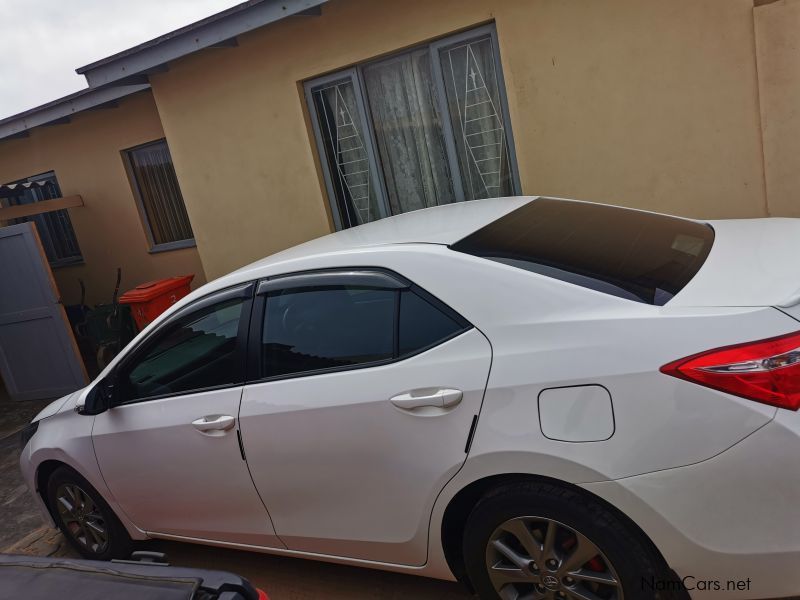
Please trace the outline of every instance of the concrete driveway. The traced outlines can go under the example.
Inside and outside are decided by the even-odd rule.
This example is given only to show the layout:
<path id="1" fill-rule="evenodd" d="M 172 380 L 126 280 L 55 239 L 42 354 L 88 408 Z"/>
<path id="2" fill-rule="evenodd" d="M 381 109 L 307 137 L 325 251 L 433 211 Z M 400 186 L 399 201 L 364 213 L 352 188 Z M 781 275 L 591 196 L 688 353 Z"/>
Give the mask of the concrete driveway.
<path id="1" fill-rule="evenodd" d="M 319 598 L 349 600 L 394 599 L 399 600 L 466 600 L 471 597 L 459 584 L 406 575 L 330 564 L 320 562 L 172 542 L 153 541 L 146 544 L 146 549 L 164 552 L 172 565 L 230 571 L 248 578 L 253 584 L 267 592 L 271 600 L 307 600 Z M 58 531 L 41 527 L 5 550 L 6 553 L 58 557 L 78 557 Z"/>
<path id="2" fill-rule="evenodd" d="M 45 406 L 49 404 L 50 400 L 40 401 L 12 402 L 7 396 L 4 389 L 0 385 L 0 549 L 13 543 L 42 524 L 41 516 L 31 502 L 20 474 L 18 460 L 19 455 L 18 440 L 18 432 Z"/>
<path id="3" fill-rule="evenodd" d="M 467 600 L 470 596 L 460 584 L 433 580 L 418 577 L 298 559 L 184 544 L 160 542 L 152 545 L 168 555 L 172 564 L 235 571 L 266 591 L 272 600 L 301 600 L 316 598 L 345 599 L 447 600 Z"/>

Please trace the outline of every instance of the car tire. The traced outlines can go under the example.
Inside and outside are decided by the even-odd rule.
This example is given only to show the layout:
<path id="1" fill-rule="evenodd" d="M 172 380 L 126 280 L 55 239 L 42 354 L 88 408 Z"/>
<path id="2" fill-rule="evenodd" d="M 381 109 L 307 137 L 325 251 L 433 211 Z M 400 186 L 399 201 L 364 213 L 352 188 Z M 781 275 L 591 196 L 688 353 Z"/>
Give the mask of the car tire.
<path id="1" fill-rule="evenodd" d="M 133 543 L 125 528 L 102 497 L 86 479 L 68 467 L 60 467 L 51 474 L 47 484 L 47 501 L 56 524 L 70 544 L 85 558 L 95 560 L 128 559 L 133 549 Z"/>
<path id="2" fill-rule="evenodd" d="M 594 594 L 586 597 L 631 600 L 673 600 L 689 598 L 686 592 L 676 589 L 681 586 L 655 549 L 637 528 L 600 501 L 569 487 L 545 482 L 519 482 L 497 488 L 486 495 L 477 503 L 467 520 L 463 540 L 463 552 L 466 569 L 473 587 L 481 599 L 529 598 L 579 598 L 578 591 L 588 590 Z M 670 592 L 658 591 L 666 587 Z"/>

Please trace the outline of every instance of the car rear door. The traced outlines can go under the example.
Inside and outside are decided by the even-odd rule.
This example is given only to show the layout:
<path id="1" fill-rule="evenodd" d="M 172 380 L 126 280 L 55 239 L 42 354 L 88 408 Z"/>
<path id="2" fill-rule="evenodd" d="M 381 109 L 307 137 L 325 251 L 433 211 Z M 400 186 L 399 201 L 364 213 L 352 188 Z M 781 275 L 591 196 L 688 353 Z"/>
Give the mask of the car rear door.
<path id="1" fill-rule="evenodd" d="M 245 387 L 240 414 L 243 442 L 253 479 L 270 512 L 278 534 L 288 549 L 399 564 L 420 565 L 426 561 L 428 524 L 435 497 L 464 462 L 470 431 L 480 409 L 491 361 L 490 343 L 479 331 L 432 296 L 403 279 L 384 272 L 367 271 L 329 272 L 285 277 L 263 282 L 257 296 L 250 338 L 251 374 L 257 379 Z"/>

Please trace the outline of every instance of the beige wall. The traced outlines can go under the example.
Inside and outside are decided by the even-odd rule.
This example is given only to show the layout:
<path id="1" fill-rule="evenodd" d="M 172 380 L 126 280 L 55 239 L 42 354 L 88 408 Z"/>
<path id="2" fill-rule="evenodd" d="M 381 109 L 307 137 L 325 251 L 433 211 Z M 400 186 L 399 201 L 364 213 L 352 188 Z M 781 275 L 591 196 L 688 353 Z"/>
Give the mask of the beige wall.
<path id="1" fill-rule="evenodd" d="M 294 17 L 240 37 L 238 48 L 207 50 L 171 64 L 168 72 L 151 77 L 154 93 L 171 148 L 207 275 L 212 278 L 247 262 L 331 230 L 300 86 L 302 80 L 494 19 L 498 31 L 523 192 L 592 199 L 698 217 L 765 216 L 766 204 L 759 117 L 752 0 L 386 0 L 335 0 L 324 6 L 321 17 Z"/>
<path id="2" fill-rule="evenodd" d="M 800 217 L 800 0 L 784 0 L 755 8 L 755 16 L 765 164 L 770 213 L 774 215 Z"/>
<path id="3" fill-rule="evenodd" d="M 76 115 L 70 124 L 32 129 L 29 137 L 0 142 L 0 182 L 7 182 L 54 170 L 63 195 L 81 194 L 86 206 L 68 210 L 84 259 L 84 264 L 53 269 L 65 304 L 77 303 L 80 296 L 78 278 L 84 279 L 87 289 L 87 300 L 91 303 L 110 302 L 118 266 L 123 269 L 122 291 L 145 281 L 175 275 L 193 273 L 201 284 L 204 280 L 203 271 L 196 248 L 151 254 L 143 225 L 139 215 L 120 151 L 129 147 L 164 137 L 154 102 L 149 92 L 142 92 L 121 101 L 118 108 L 90 111 Z"/>

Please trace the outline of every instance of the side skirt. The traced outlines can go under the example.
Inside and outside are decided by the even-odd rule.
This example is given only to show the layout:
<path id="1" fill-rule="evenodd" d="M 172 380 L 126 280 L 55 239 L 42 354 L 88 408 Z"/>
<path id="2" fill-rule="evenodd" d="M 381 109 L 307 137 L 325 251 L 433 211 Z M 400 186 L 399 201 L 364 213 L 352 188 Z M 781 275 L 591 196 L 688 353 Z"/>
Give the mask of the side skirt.
<path id="1" fill-rule="evenodd" d="M 428 572 L 428 565 L 416 566 L 403 565 L 343 557 L 289 550 L 281 548 L 271 548 L 252 545 L 178 536 L 153 532 L 147 532 L 149 538 L 190 543 L 249 551 L 267 554 L 309 559 L 319 561 L 409 574 L 428 577 L 434 576 Z M 441 579 L 456 581 L 454 576 L 441 577 Z"/>

